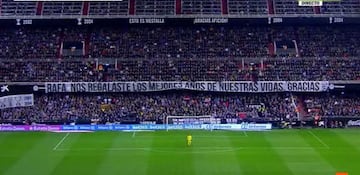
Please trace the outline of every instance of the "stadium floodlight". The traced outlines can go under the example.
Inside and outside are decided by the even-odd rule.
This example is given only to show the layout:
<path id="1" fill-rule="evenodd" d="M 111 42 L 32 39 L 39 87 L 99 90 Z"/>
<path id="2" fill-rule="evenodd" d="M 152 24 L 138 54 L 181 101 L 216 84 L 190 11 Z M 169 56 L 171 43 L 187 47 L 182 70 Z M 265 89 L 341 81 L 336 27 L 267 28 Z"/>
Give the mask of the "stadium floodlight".
<path id="1" fill-rule="evenodd" d="M 216 118 L 211 115 L 202 115 L 200 116 L 168 116 L 167 115 L 165 125 L 166 123 L 166 129 L 168 132 L 169 128 L 169 119 L 172 120 L 171 123 L 176 125 L 177 124 L 181 125 L 182 124 L 208 124 L 208 126 L 210 126 L 203 129 L 212 130 L 212 124 L 221 123 Z"/>

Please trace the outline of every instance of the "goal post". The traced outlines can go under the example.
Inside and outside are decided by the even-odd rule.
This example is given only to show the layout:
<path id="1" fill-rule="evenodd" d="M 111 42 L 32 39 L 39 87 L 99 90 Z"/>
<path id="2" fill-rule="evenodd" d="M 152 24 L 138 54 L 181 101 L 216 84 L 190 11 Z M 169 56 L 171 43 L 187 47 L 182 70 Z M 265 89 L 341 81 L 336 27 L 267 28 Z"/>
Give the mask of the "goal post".
<path id="1" fill-rule="evenodd" d="M 210 124 L 210 126 L 208 129 L 212 130 L 211 124 L 215 124 L 217 122 L 216 118 L 210 115 L 203 115 L 199 116 L 167 116 L 165 122 L 167 132 L 169 129 L 168 124 L 169 126 L 169 120 L 175 120 L 177 121 L 172 121 L 172 123 L 179 124 Z"/>

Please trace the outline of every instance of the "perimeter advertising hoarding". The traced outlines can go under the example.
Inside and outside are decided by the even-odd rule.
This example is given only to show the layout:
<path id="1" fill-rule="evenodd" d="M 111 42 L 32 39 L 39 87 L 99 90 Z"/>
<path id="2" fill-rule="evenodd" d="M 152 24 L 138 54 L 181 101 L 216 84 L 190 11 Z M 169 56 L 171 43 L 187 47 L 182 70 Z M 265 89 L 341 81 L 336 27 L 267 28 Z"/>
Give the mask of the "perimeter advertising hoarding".
<path id="1" fill-rule="evenodd" d="M 168 125 L 146 125 L 142 124 L 136 125 L 41 125 L 37 126 L 27 125 L 0 125 L 0 131 L 74 131 L 78 130 L 83 131 L 110 131 L 135 130 L 133 131 L 140 130 L 167 130 L 165 129 L 174 130 L 189 130 L 187 129 L 199 130 L 203 129 L 208 130 L 212 129 L 223 130 L 239 130 L 243 131 L 250 130 L 268 130 L 272 129 L 272 124 L 255 124 L 243 123 L 241 124 L 195 124 L 173 125 L 174 124 Z"/>
<path id="2" fill-rule="evenodd" d="M 0 125 L 0 131 L 59 131 L 61 130 L 61 126 L 59 125 L 38 125 L 40 126 L 34 125 L 35 126 L 29 125 L 14 125 L 16 126 L 8 125 Z"/>
<path id="3" fill-rule="evenodd" d="M 101 131 L 105 131 L 128 130 L 167 130 L 165 129 L 174 130 L 184 130 L 191 129 L 198 130 L 203 129 L 236 130 L 268 130 L 272 129 L 272 124 L 257 124 L 244 123 L 240 124 L 190 124 L 176 125 L 172 124 L 168 125 L 155 125 L 157 124 L 149 125 L 142 124 L 136 125 L 63 125 L 61 129 L 62 130 L 70 130 L 68 131 L 75 130 L 80 130 Z"/>

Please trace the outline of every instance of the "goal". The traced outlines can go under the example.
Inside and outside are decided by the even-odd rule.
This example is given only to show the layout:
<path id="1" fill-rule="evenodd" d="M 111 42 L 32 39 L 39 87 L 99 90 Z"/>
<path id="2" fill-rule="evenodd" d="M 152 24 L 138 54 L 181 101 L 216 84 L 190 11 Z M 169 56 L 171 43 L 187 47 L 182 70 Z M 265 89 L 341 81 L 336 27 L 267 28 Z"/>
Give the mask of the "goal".
<path id="1" fill-rule="evenodd" d="M 165 125 L 166 123 L 166 128 L 167 132 L 169 129 L 168 125 L 171 124 L 179 125 L 186 124 L 209 124 L 215 124 L 220 123 L 220 119 L 216 119 L 216 118 L 210 115 L 203 115 L 201 116 L 167 116 L 166 118 Z M 205 128 L 212 130 L 212 127 L 210 127 L 209 128 Z"/>

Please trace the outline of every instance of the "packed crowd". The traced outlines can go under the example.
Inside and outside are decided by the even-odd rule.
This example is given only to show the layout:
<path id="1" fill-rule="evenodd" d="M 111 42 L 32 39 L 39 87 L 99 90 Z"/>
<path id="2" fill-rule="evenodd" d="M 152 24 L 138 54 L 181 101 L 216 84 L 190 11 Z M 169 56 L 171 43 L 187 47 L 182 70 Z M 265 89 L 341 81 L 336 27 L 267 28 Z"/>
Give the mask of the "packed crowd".
<path id="1" fill-rule="evenodd" d="M 183 81 L 264 80 L 290 80 L 294 81 L 315 80 L 360 80 L 360 39 L 360 27 L 283 27 L 279 28 L 255 27 L 224 27 L 134 27 L 117 29 L 113 28 L 61 28 L 36 28 L 0 29 L 0 82 L 35 82 L 70 81 Z M 102 122 L 119 122 L 128 120 L 147 121 L 162 121 L 167 115 L 211 115 L 226 119 L 244 117 L 277 119 L 298 117 L 297 110 L 288 94 L 198 94 L 178 92 L 174 93 L 73 95 L 43 95 L 37 96 L 33 107 L 5 109 L 1 111 L 0 120 L 5 121 L 14 120 L 30 122 L 90 120 Z M 340 96 L 329 94 L 304 96 L 307 113 L 326 116 L 360 116 L 360 100 L 358 96 Z M 269 43 L 286 38 L 297 41 L 300 58 L 291 57 L 277 58 L 270 58 Z M 67 57 L 57 58 L 61 55 L 62 43 L 84 41 L 84 57 L 90 59 Z"/>
<path id="2" fill-rule="evenodd" d="M 351 93 L 349 94 L 343 92 L 343 93 L 338 95 L 330 94 L 325 94 L 306 96 L 305 101 L 306 107 L 308 108 L 308 112 L 311 114 L 318 114 L 324 116 L 360 116 L 360 97 L 356 94 Z"/>
<path id="3" fill-rule="evenodd" d="M 272 120 L 305 119 L 302 117 L 313 117 L 317 116 L 326 117 L 337 117 L 341 116 L 352 117 L 356 117 L 360 116 L 360 98 L 355 94 L 335 94 L 331 93 L 311 94 L 301 94 L 293 95 L 282 93 L 260 94 L 237 94 L 178 92 L 158 92 L 160 93 L 142 94 L 127 93 L 123 94 L 65 95 L 54 94 L 52 95 L 40 95 L 35 97 L 35 104 L 31 107 L 1 109 L 0 122 L 4 123 L 16 121 L 30 123 L 34 122 L 38 123 L 55 122 L 66 123 L 86 121 L 98 123 L 133 122 L 144 122 L 148 121 L 162 123 L 165 121 L 166 116 L 195 116 L 210 115 L 223 120 L 231 119 L 232 121 L 253 120 Z M 305 104 L 301 110 L 300 102 Z M 304 109 L 305 113 L 300 112 Z"/>
<path id="4" fill-rule="evenodd" d="M 254 27 L 250 28 L 222 27 L 164 27 L 155 28 L 145 27 L 140 29 L 139 28 L 119 29 L 108 28 L 100 29 L 100 31 L 92 32 L 91 35 L 89 55 L 94 58 L 103 57 L 138 58 L 194 58 L 237 57 L 252 57 L 265 56 L 267 52 L 266 28 Z"/>
<path id="5" fill-rule="evenodd" d="M 8 60 L 0 62 L 0 81 L 35 82 L 62 81 L 136 81 L 213 81 L 231 80 L 229 81 L 253 80 L 255 72 L 256 80 L 263 80 L 267 81 L 274 80 L 300 81 L 325 80 L 360 80 L 360 59 L 304 59 L 296 58 L 292 59 L 266 59 L 262 62 L 255 59 L 252 65 L 250 61 L 234 60 L 230 59 L 225 62 L 221 59 L 213 60 L 189 60 L 185 59 L 169 60 L 124 60 L 112 61 L 109 65 L 97 63 L 94 61 L 54 61 L 19 61 L 17 62 Z"/>
<path id="6" fill-rule="evenodd" d="M 298 42 L 300 50 L 300 55 L 304 57 L 317 57 L 330 56 L 341 57 L 356 56 L 360 55 L 359 43 L 360 35 L 360 29 L 356 31 L 349 27 L 341 28 L 330 26 L 332 27 L 325 27 L 321 28 L 317 27 L 312 27 L 300 28 L 297 30 L 295 30 L 295 34 L 297 34 L 299 39 Z"/>
<path id="7" fill-rule="evenodd" d="M 162 27 L 121 27 L 117 28 L 113 27 L 96 27 L 92 28 L 84 27 L 54 28 L 31 28 L 27 27 L 11 28 L 0 28 L 0 35 L 2 39 L 0 42 L 0 58 L 19 58 L 23 59 L 42 58 L 54 59 L 60 56 L 63 50 L 64 43 L 69 42 L 84 42 L 84 55 L 81 57 L 92 58 L 117 58 L 170 59 L 178 58 L 187 59 L 210 58 L 264 57 L 271 55 L 273 51 L 268 45 L 276 41 L 285 40 L 293 40 L 297 41 L 298 53 L 301 57 L 322 57 L 326 56 L 341 57 L 360 56 L 360 37 L 359 26 L 344 27 L 324 26 L 277 27 L 245 26 L 241 27 L 233 26 L 166 26 Z M 62 58 L 69 58 L 64 53 Z"/>
<path id="8" fill-rule="evenodd" d="M 34 29 L 32 28 L 27 29 L 23 28 L 15 29 L 9 29 L 5 27 L 0 27 L 0 58 L 7 59 L 17 58 L 26 59 L 35 59 L 56 58 L 56 54 L 59 49 L 60 38 L 58 29 L 49 28 L 43 29 L 38 28 Z"/>
<path id="9" fill-rule="evenodd" d="M 228 94 L 186 93 L 170 92 L 168 93 L 134 94 L 88 95 L 46 95 L 36 96 L 34 107 L 16 108 L 10 108 L 1 110 L 1 119 L 3 122 L 8 121 L 22 121 L 30 123 L 33 122 L 66 121 L 89 120 L 103 122 L 120 122 L 133 119 L 139 121 L 158 121 L 163 122 L 166 116 L 181 116 L 185 115 L 188 116 L 211 115 L 221 119 L 234 118 L 257 118 L 278 119 L 293 118 L 297 117 L 291 99 L 288 94 L 266 94 L 262 95 L 250 94 Z"/>

